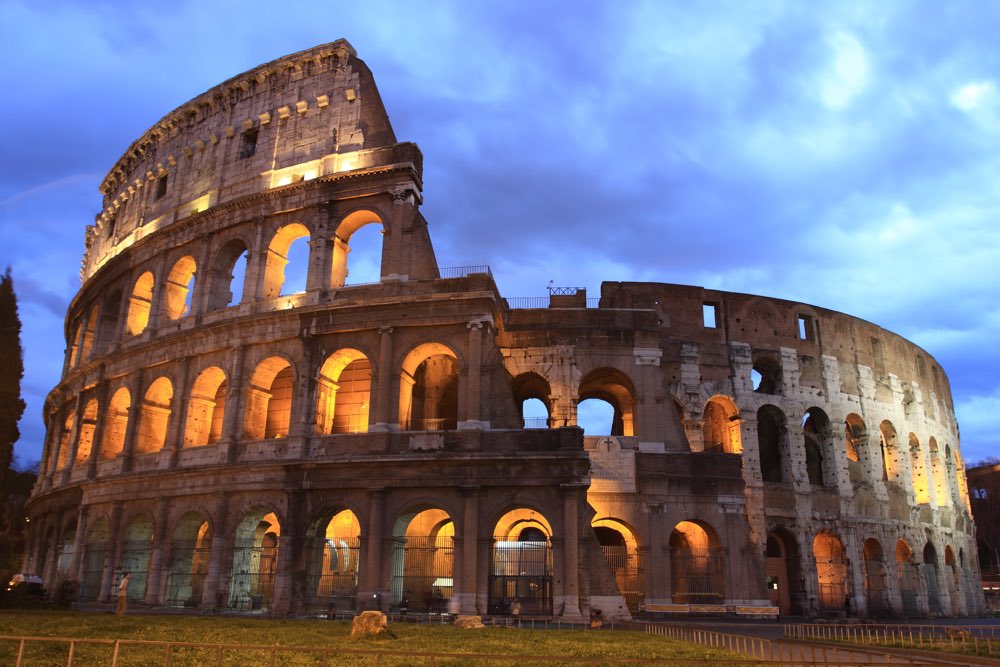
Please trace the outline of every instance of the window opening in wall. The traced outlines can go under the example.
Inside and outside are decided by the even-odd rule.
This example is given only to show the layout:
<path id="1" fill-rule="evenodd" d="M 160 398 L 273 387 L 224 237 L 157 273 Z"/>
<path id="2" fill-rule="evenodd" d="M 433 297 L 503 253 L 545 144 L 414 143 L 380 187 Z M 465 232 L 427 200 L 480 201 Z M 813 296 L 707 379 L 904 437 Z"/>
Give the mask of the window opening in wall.
<path id="1" fill-rule="evenodd" d="M 119 209 L 115 207 L 110 213 L 105 227 L 106 233 L 106 238 L 110 238 L 114 235 Z"/>
<path id="2" fill-rule="evenodd" d="M 231 296 L 226 307 L 237 305 L 242 302 L 246 269 L 248 261 L 248 251 L 244 251 L 237 259 L 232 269 L 232 278 L 230 282 L 230 292 Z"/>
<path id="3" fill-rule="evenodd" d="M 703 324 L 705 328 L 718 328 L 718 305 L 713 303 L 703 303 Z"/>
<path id="4" fill-rule="evenodd" d="M 761 383 L 763 378 L 760 372 L 752 368 L 750 375 L 752 388 L 757 393 L 760 389 Z"/>
<path id="5" fill-rule="evenodd" d="M 155 195 L 155 199 L 158 200 L 165 196 L 167 192 L 168 188 L 168 177 L 165 173 L 157 179 Z"/>
<path id="6" fill-rule="evenodd" d="M 259 132 L 259 128 L 252 128 L 245 131 L 241 136 L 240 148 L 238 158 L 243 159 L 251 157 L 255 154 L 257 146 Z"/>
<path id="7" fill-rule="evenodd" d="M 348 242 L 349 250 L 345 280 L 345 285 L 354 285 L 374 283 L 379 283 L 381 276 L 381 257 L 383 237 L 381 224 L 372 223 L 363 226 L 352 234 Z"/>
<path id="8" fill-rule="evenodd" d="M 282 296 L 305 292 L 306 288 L 310 248 L 308 236 L 302 236 L 292 241 L 288 249 L 284 283 L 282 284 L 280 294 Z"/>
<path id="9" fill-rule="evenodd" d="M 781 370 L 780 363 L 772 357 L 767 355 L 762 355 L 754 360 L 750 376 L 753 389 L 756 393 L 779 395 L 781 386 Z"/>
<path id="10" fill-rule="evenodd" d="M 522 405 L 522 409 L 524 428 L 531 428 L 544 429 L 549 427 L 549 416 L 548 411 L 545 405 L 540 399 L 534 398 L 530 398 L 523 401 Z"/>
<path id="11" fill-rule="evenodd" d="M 812 317 L 805 315 L 799 315 L 797 320 L 798 324 L 798 336 L 800 340 L 816 341 L 816 324 Z"/>
<path id="12" fill-rule="evenodd" d="M 583 429 L 586 436 L 609 436 L 613 434 L 613 424 L 615 413 L 614 407 L 608 402 L 601 399 L 591 398 L 579 402 L 577 410 L 577 424 Z"/>

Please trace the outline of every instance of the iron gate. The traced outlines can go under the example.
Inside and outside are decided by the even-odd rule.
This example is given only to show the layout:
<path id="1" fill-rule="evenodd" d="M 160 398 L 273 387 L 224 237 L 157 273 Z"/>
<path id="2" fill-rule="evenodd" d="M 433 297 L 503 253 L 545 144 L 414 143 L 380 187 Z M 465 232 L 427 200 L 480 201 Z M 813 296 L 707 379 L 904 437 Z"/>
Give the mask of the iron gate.
<path id="1" fill-rule="evenodd" d="M 898 582 L 900 594 L 903 606 L 904 615 L 909 616 L 914 616 L 918 615 L 918 609 L 916 599 L 916 579 L 913 566 L 909 563 L 899 563 Z"/>
<path id="2" fill-rule="evenodd" d="M 452 537 L 397 537 L 393 547 L 391 591 L 391 604 L 394 609 L 433 613 L 447 612 L 448 602 L 453 592 L 453 569 L 454 541 Z"/>
<path id="3" fill-rule="evenodd" d="M 229 607 L 235 609 L 256 610 L 269 608 L 272 602 L 277 561 L 278 546 L 264 546 L 254 543 L 247 544 L 240 540 L 234 550 L 233 571 L 230 576 L 229 587 Z"/>
<path id="4" fill-rule="evenodd" d="M 108 547 L 106 543 L 91 543 L 86 546 L 84 554 L 78 598 L 81 601 L 94 601 L 98 600 L 105 562 L 108 554 Z"/>
<path id="5" fill-rule="evenodd" d="M 169 606 L 197 607 L 201 604 L 204 586 L 204 582 L 207 572 L 210 553 L 210 548 L 198 548 L 193 540 L 174 544 L 171 550 L 171 561 L 166 582 L 165 603 Z"/>
<path id="6" fill-rule="evenodd" d="M 644 588 L 643 584 L 644 576 L 641 555 L 634 551 L 630 551 L 626 545 L 603 545 L 602 551 L 615 578 L 616 583 L 630 611 L 636 614 L 644 598 Z"/>
<path id="7" fill-rule="evenodd" d="M 547 541 L 509 541 L 495 540 L 492 552 L 492 564 L 489 580 L 489 613 L 496 615 L 522 614 L 527 615 L 551 615 L 553 607 L 552 545 Z"/>
<path id="8" fill-rule="evenodd" d="M 672 602 L 680 604 L 719 604 L 723 601 L 725 556 L 725 549 L 711 549 L 696 551 L 671 547 Z"/>
<path id="9" fill-rule="evenodd" d="M 356 605 L 360 551 L 360 541 L 357 537 L 326 539 L 321 540 L 322 562 L 318 564 L 309 583 L 309 594 L 312 607 L 336 611 L 354 610 Z"/>

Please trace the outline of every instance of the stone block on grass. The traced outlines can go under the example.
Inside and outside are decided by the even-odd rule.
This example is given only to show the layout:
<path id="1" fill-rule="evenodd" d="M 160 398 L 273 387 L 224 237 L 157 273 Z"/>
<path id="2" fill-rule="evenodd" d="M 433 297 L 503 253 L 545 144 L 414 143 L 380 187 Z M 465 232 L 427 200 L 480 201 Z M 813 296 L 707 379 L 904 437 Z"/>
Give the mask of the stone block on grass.
<path id="1" fill-rule="evenodd" d="M 353 618 L 350 638 L 382 638 L 388 636 L 388 624 L 386 615 L 379 611 L 365 611 Z"/>

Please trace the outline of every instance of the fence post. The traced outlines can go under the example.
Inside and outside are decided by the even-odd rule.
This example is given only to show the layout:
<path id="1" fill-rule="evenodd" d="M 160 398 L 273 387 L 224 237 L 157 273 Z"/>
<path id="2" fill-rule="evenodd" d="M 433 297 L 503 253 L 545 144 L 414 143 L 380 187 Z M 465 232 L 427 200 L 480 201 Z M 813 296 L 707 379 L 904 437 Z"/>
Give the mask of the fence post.
<path id="1" fill-rule="evenodd" d="M 16 663 L 16 667 L 21 667 L 23 663 L 23 657 L 25 649 L 25 640 L 22 636 L 19 643 L 18 655 Z"/>
<path id="2" fill-rule="evenodd" d="M 117 667 L 118 658 L 119 652 L 119 648 L 120 644 L 119 640 L 114 640 L 114 646 L 111 667 Z"/>

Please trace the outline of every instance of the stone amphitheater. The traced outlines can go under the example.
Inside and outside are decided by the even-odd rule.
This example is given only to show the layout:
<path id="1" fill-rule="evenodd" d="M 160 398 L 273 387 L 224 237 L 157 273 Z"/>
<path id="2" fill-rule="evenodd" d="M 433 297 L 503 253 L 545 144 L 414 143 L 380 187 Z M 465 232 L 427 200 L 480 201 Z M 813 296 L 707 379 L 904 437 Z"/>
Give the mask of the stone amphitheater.
<path id="1" fill-rule="evenodd" d="M 504 299 L 486 266 L 439 268 L 422 213 L 422 155 L 416 144 L 397 141 L 370 71 L 342 39 L 273 61 L 222 83 L 166 115 L 131 145 L 100 185 L 104 206 L 86 231 L 81 288 L 67 310 L 64 375 L 45 403 L 47 439 L 31 510 L 25 571 L 40 574 L 50 590 L 72 581 L 82 602 L 107 602 L 126 571 L 130 600 L 155 606 L 318 616 L 358 610 L 534 616 L 572 620 L 652 614 L 919 616 L 977 614 L 984 606 L 957 427 L 947 377 L 933 357 L 916 345 L 865 320 L 799 302 L 671 284 L 605 282 L 597 299 L 580 290 L 554 290 L 542 299 Z M 590 436 L 577 426 L 578 405 L 594 400 L 610 410 L 605 436 Z M 365 260 L 381 270 L 373 282 L 352 284 L 348 270 Z"/>

